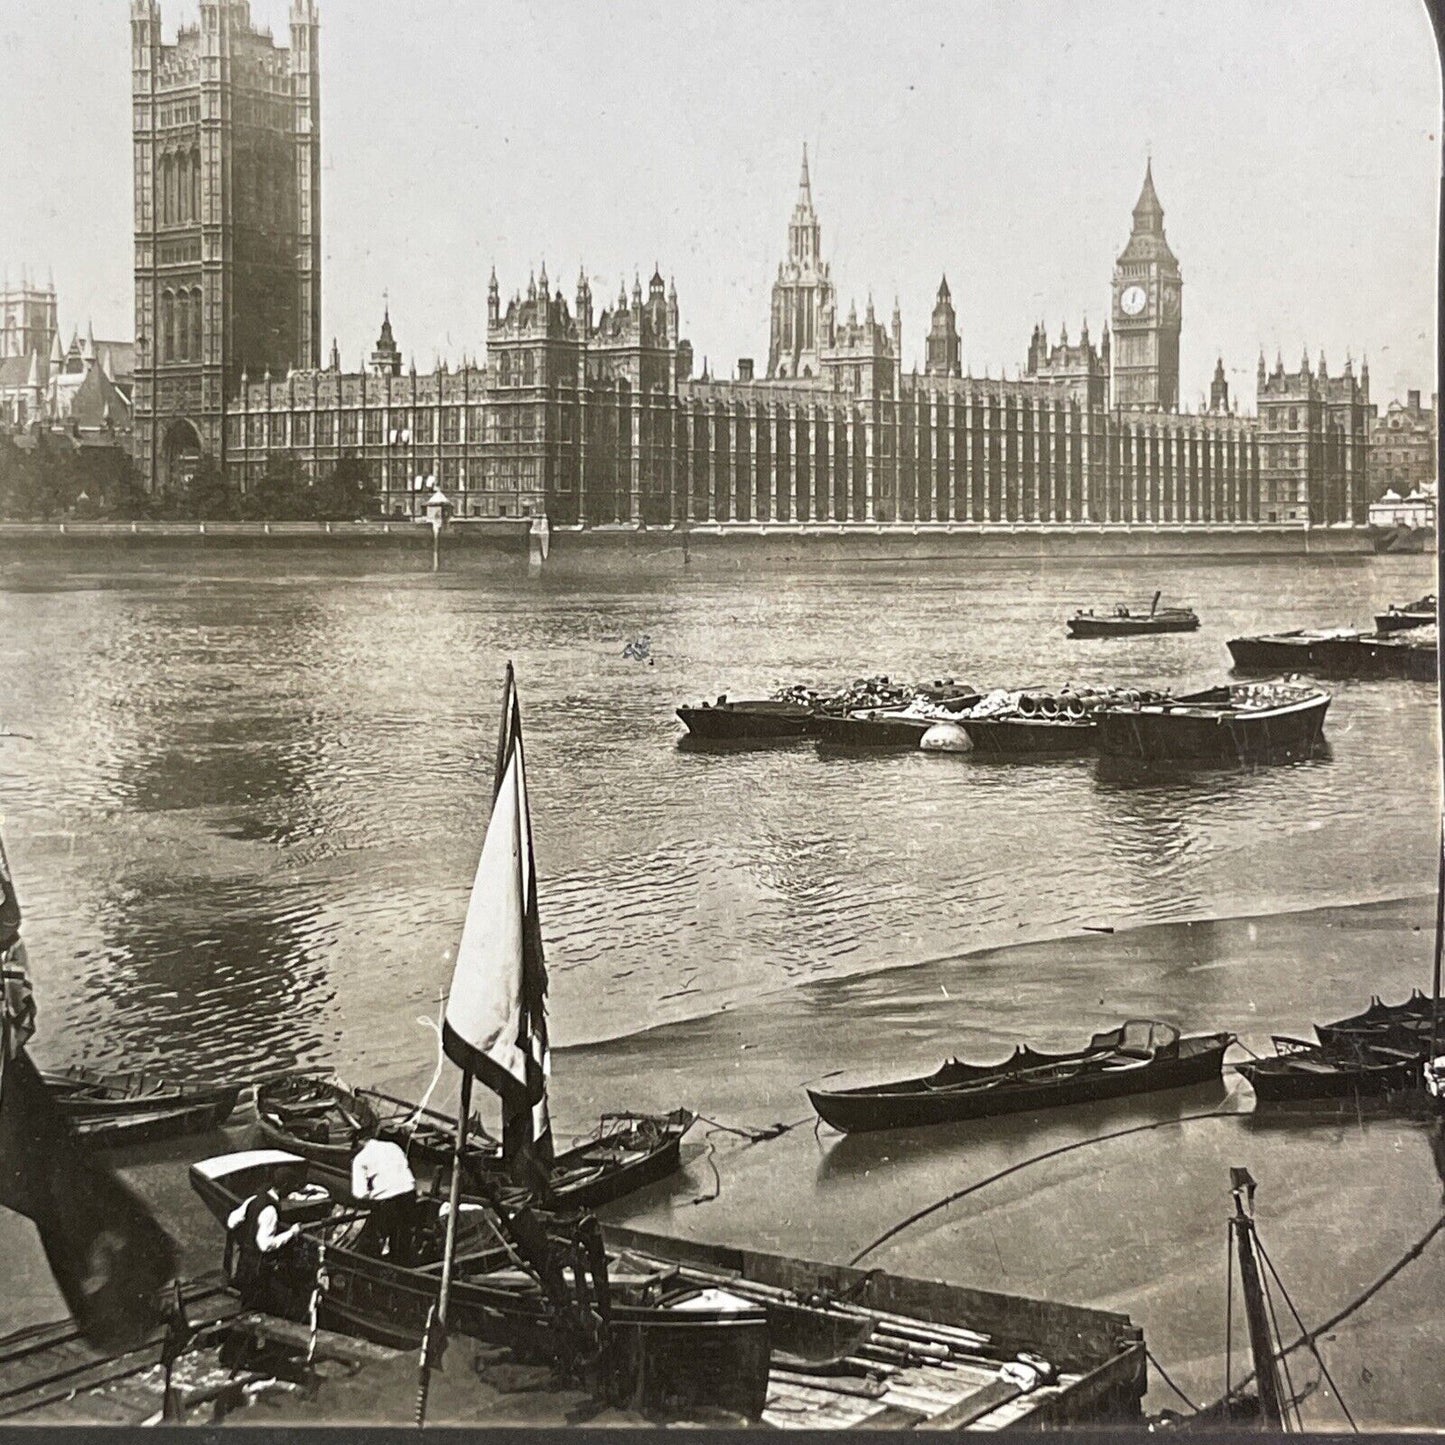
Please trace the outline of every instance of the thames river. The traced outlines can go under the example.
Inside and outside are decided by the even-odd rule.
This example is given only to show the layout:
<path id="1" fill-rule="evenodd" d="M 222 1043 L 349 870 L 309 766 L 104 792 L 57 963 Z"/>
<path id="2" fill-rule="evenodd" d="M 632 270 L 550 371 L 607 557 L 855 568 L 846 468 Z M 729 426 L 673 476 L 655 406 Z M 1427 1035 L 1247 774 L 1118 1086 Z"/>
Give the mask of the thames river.
<path id="1" fill-rule="evenodd" d="M 848 1140 L 813 1132 L 804 1080 L 921 1072 L 951 1053 L 995 1060 L 1021 1042 L 1064 1049 L 1131 1015 L 1238 1033 L 1250 1047 L 1429 982 L 1438 766 L 1434 688 L 1403 682 L 1336 682 L 1320 754 L 1292 765 L 1142 770 L 1079 757 L 1016 765 L 962 755 L 830 755 L 809 742 L 708 752 L 682 743 L 677 703 L 866 676 L 1021 684 L 1207 685 L 1228 677 L 1227 638 L 1244 631 L 1353 622 L 1433 588 L 1431 558 L 950 562 L 749 570 L 659 553 L 611 576 L 457 550 L 434 576 L 419 553 L 299 547 L 35 553 L 0 568 L 0 807 L 41 1009 L 33 1052 L 42 1063 L 151 1064 L 171 1072 L 248 1076 L 299 1063 L 334 1063 L 349 1080 L 424 1089 L 436 1058 L 435 1019 L 487 817 L 502 664 L 515 660 L 523 709 L 551 990 L 555 1117 L 565 1135 L 608 1107 L 690 1105 L 722 1124 L 800 1124 L 783 1138 L 755 1144 L 699 1124 L 686 1176 L 634 1203 L 635 1216 L 659 1227 L 843 1259 L 928 1200 L 1069 1139 L 1221 1107 L 1241 1112 L 1078 1151 L 1067 1165 L 985 1190 L 868 1257 L 868 1263 L 1130 1311 L 1172 1373 L 1197 1399 L 1221 1393 L 1227 1165 L 1246 1163 L 1260 1180 L 1260 1231 L 1309 1323 L 1341 1304 L 1398 1256 L 1439 1214 L 1440 1184 L 1424 1126 L 1386 1116 L 1262 1126 L 1239 1077 L 1189 1097 L 1067 1111 L 1043 1122 Z M 1339 1329 L 1337 1383 L 1356 1413 L 1384 1424 L 1439 1423 L 1445 1398 L 1430 1336 L 1430 1254 L 1396 1288 Z M 1068 641 L 1062 622 L 1075 606 L 1147 600 L 1156 588 L 1201 612 L 1199 633 L 1109 642 Z M 184 1175 L 172 1156 L 138 1161 L 143 1186 L 180 1209 Z M 1305 1408 L 1315 1424 L 1340 1422 L 1322 1389 Z M 219 1245 L 208 1236 L 187 1244 L 199 1269 Z"/>

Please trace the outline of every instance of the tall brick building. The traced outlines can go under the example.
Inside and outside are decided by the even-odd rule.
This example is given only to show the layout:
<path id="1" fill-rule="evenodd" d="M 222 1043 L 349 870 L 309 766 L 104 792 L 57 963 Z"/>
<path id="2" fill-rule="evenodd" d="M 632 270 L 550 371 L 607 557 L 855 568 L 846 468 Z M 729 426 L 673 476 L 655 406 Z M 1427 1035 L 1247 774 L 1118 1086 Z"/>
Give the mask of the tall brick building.
<path id="1" fill-rule="evenodd" d="M 179 480 L 205 451 L 227 462 L 223 415 L 227 398 L 238 392 L 242 377 L 320 365 L 319 63 L 316 0 L 292 0 L 289 49 L 253 26 L 247 0 L 201 0 L 199 24 L 179 27 L 173 44 L 163 42 L 160 0 L 132 0 L 136 370 L 135 437 L 141 475 L 154 490 Z"/>

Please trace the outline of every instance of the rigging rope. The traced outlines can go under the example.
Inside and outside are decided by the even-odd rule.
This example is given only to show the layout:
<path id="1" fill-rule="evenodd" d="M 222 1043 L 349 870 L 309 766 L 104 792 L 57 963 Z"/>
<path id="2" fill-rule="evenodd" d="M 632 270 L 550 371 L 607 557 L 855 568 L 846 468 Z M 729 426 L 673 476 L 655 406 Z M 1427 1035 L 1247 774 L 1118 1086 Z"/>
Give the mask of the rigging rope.
<path id="1" fill-rule="evenodd" d="M 437 1044 L 437 1058 L 433 1075 L 414 1113 L 405 1126 L 408 1130 L 408 1147 L 419 1125 L 443 1072 L 445 1060 L 441 1022 L 446 999 L 445 991 L 438 990 L 438 1018 L 434 1020 L 426 1016 L 420 1016 L 414 1021 L 435 1033 Z"/>
<path id="2" fill-rule="evenodd" d="M 1201 1408 L 1194 1404 L 1171 1377 L 1146 1344 L 1145 1349 L 1146 1358 L 1161 1378 L 1190 1409 L 1197 1414 Z"/>
<path id="3" fill-rule="evenodd" d="M 1307 1339 L 1307 1345 L 1320 1367 L 1323 1378 L 1328 1382 L 1344 1415 L 1354 1431 L 1358 1434 L 1359 1428 L 1313 1339 Z M 1301 1331 L 1305 1331 L 1304 1322 L 1279 1274 L 1256 1233 L 1255 1241 L 1260 1255 L 1269 1270 L 1293 1316 L 1296 1324 Z"/>
<path id="4" fill-rule="evenodd" d="M 1222 1118 L 1240 1118 L 1240 1111 L 1233 1109 L 1220 1109 L 1134 1126 L 1079 1140 L 1046 1151 L 1011 1165 L 965 1187 L 949 1194 L 898 1222 L 863 1248 L 848 1261 L 849 1266 L 855 1266 L 880 1246 L 916 1223 L 945 1207 L 1002 1179 L 1044 1161 L 1096 1144 L 1167 1127 L 1176 1127 L 1191 1122 Z"/>
<path id="5" fill-rule="evenodd" d="M 1280 1351 L 1281 1357 L 1303 1347 L 1312 1347 L 1315 1341 L 1341 1323 L 1377 1294 L 1414 1259 L 1418 1257 L 1429 1244 L 1445 1227 L 1445 1215 L 1442 1215 L 1420 1239 L 1413 1245 L 1383 1274 L 1361 1294 L 1320 1325 L 1305 1333 Z M 1255 1375 L 1251 1372 L 1242 1378 L 1235 1392 L 1243 1389 L 1253 1381 Z M 1231 1396 L 1227 1394 L 1211 1408 L 1216 1408 Z"/>

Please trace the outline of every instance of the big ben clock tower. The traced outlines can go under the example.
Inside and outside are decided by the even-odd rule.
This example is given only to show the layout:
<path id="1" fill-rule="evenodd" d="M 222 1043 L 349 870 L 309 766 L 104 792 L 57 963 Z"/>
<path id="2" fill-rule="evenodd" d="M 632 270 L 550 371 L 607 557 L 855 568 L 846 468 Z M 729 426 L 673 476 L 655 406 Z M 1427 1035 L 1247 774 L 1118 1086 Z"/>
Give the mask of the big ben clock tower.
<path id="1" fill-rule="evenodd" d="M 1154 188 L 1151 165 L 1147 165 L 1143 186 L 1133 213 L 1133 231 L 1115 266 L 1113 284 L 1113 404 L 1117 409 L 1173 412 L 1178 408 L 1182 278 L 1179 266 L 1164 236 L 1163 211 Z"/>

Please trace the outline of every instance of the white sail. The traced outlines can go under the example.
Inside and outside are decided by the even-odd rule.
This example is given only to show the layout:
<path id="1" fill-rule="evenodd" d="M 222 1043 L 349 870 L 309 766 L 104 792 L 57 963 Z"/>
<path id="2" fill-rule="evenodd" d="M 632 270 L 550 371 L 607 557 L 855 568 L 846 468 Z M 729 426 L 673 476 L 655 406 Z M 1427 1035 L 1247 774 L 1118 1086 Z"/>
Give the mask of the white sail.
<path id="1" fill-rule="evenodd" d="M 520 741 L 514 740 L 483 843 L 458 952 L 445 1013 L 444 1044 L 449 1058 L 498 1092 L 527 1089 L 527 1056 L 520 1037 L 525 1004 L 523 944 L 527 869 L 523 841 L 524 782 Z"/>

